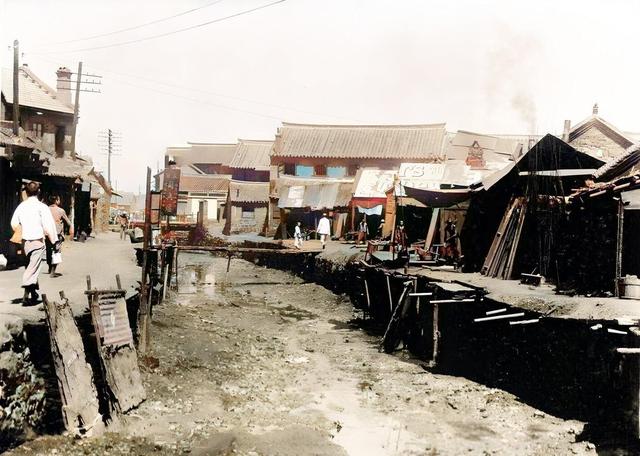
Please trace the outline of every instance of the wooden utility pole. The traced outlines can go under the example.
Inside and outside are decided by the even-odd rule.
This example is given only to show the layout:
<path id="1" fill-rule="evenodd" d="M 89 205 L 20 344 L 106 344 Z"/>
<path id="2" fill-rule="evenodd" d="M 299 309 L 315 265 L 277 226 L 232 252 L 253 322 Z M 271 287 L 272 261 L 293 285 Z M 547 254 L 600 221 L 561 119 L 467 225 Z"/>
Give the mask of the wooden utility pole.
<path id="1" fill-rule="evenodd" d="M 13 134 L 18 136 L 19 132 L 19 119 L 20 115 L 19 110 L 19 41 L 14 39 L 14 50 L 13 73 L 13 105 L 12 103 L 13 111 Z"/>
<path id="2" fill-rule="evenodd" d="M 75 101 L 74 105 L 73 126 L 71 146 L 71 155 L 74 159 L 76 155 L 76 136 L 78 119 L 79 111 L 79 95 L 81 87 L 82 73 L 82 63 L 81 60 L 78 64 L 78 71 L 76 77 Z"/>
<path id="3" fill-rule="evenodd" d="M 108 146 L 107 154 L 108 158 L 108 169 L 107 174 L 108 178 L 107 179 L 110 185 L 111 183 L 111 166 L 112 144 L 112 130 L 109 128 L 107 134 Z"/>
<path id="4" fill-rule="evenodd" d="M 150 187 L 151 177 L 151 169 L 147 166 L 146 183 L 145 216 L 144 225 L 143 248 L 142 277 L 139 297 L 138 326 L 138 350 L 142 353 L 146 352 L 149 344 L 150 316 L 150 286 L 147 282 L 149 263 L 149 250 L 151 231 L 151 191 Z"/>

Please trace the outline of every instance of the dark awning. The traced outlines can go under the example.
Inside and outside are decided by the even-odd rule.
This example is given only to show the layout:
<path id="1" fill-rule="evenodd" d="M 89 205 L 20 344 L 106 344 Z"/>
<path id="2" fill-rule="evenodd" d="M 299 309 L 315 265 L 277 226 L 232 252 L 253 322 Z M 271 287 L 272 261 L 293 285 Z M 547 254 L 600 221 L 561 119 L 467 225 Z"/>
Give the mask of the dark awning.
<path id="1" fill-rule="evenodd" d="M 404 189 L 407 196 L 413 198 L 429 207 L 440 208 L 449 207 L 463 202 L 467 200 L 471 197 L 472 189 L 431 190 L 419 189 L 405 186 Z"/>

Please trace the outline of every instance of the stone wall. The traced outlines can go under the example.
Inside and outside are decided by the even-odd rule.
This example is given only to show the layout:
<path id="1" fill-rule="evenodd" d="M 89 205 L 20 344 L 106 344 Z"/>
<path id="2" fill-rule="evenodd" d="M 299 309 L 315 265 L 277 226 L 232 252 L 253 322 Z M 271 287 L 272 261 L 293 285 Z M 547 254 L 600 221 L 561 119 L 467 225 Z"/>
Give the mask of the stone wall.
<path id="1" fill-rule="evenodd" d="M 109 217 L 111 201 L 111 195 L 105 193 L 97 200 L 96 205 L 96 209 L 94 223 L 94 230 L 97 232 L 104 232 L 108 231 L 109 227 Z"/>
<path id="2" fill-rule="evenodd" d="M 597 128 L 591 127 L 583 134 L 570 143 L 571 146 L 580 151 L 600 160 L 609 161 L 615 158 L 619 155 L 625 152 L 625 149 L 604 134 Z"/>
<path id="3" fill-rule="evenodd" d="M 254 211 L 254 218 L 242 218 L 242 206 L 231 206 L 231 220 L 230 231 L 232 234 L 243 233 L 259 233 L 263 231 L 267 215 L 267 209 L 266 205 L 253 205 Z"/>

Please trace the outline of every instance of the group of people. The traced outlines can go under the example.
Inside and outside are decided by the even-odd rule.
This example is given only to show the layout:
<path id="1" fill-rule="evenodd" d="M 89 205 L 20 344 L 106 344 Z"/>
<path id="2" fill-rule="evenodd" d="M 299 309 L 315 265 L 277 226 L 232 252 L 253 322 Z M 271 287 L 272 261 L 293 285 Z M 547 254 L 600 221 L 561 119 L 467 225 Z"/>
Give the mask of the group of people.
<path id="1" fill-rule="evenodd" d="M 319 221 L 315 232 L 319 235 L 322 247 L 322 249 L 326 249 L 326 244 L 330 236 L 331 230 L 331 226 L 330 221 L 325 212 L 322 217 Z M 306 237 L 302 231 L 302 223 L 298 221 L 294 229 L 294 245 L 296 249 L 301 249 L 303 242 Z"/>
<path id="2" fill-rule="evenodd" d="M 323 213 L 322 217 L 319 221 L 317 226 L 316 231 L 320 238 L 322 249 L 325 249 L 331 233 L 331 223 L 326 213 Z M 298 221 L 294 229 L 294 245 L 296 249 L 301 249 L 303 242 L 306 237 L 302 230 L 302 222 Z M 359 222 L 356 244 L 360 244 L 361 242 L 365 242 L 369 234 L 366 217 Z M 384 222 L 384 219 L 381 219 L 376 236 L 381 239 Z"/>
<path id="3" fill-rule="evenodd" d="M 20 203 L 14 212 L 10 223 L 14 232 L 11 241 L 22 246 L 22 252 L 25 256 L 26 266 L 22 278 L 22 286 L 24 290 L 22 302 L 27 306 L 36 304 L 40 302 L 38 279 L 42 263 L 45 259 L 48 266 L 48 272 L 53 278 L 63 275 L 57 272 L 57 268 L 62 261 L 61 246 L 64 239 L 64 225 L 69 226 L 70 235 L 73 236 L 73 227 L 64 209 L 60 207 L 60 198 L 55 195 L 49 197 L 49 207 L 39 200 L 40 186 L 38 182 L 28 182 L 25 187 L 26 199 Z"/>

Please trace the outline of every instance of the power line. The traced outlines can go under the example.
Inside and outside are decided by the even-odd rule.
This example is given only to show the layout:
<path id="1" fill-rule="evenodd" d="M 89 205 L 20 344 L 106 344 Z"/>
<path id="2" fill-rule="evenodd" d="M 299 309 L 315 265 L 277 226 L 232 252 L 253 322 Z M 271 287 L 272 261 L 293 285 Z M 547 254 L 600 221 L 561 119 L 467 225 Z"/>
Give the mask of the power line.
<path id="1" fill-rule="evenodd" d="M 273 104 L 230 95 L 227 95 L 206 90 L 153 79 L 143 76 L 126 73 L 122 73 L 98 67 L 94 65 L 89 66 L 97 71 L 127 78 L 137 79 L 150 82 L 168 87 L 180 89 L 244 102 L 282 110 L 317 116 L 339 119 L 351 122 L 360 123 L 366 123 L 365 121 L 343 116 L 299 109 L 282 105 Z M 176 94 L 172 94 L 159 90 L 155 90 L 147 86 L 142 86 L 116 78 L 110 77 L 114 82 L 132 86 L 164 94 L 168 94 L 174 97 L 181 98 L 194 102 L 202 102 L 202 100 L 185 97 Z M 252 111 L 247 111 L 223 105 L 219 105 L 212 103 L 208 104 L 225 109 L 235 110 L 241 112 L 245 112 L 254 115 L 272 118 L 276 117 L 263 115 Z M 38 55 L 34 58 L 58 65 L 60 62 Z"/>
<path id="2" fill-rule="evenodd" d="M 190 91 L 201 93 L 218 97 L 255 104 L 278 109 L 307 114 L 346 120 L 353 121 L 354 119 L 342 116 L 298 109 L 282 105 L 273 104 L 230 95 L 227 95 L 198 88 L 185 86 L 153 79 L 143 76 L 136 75 L 111 71 L 112 70 L 102 69 L 92 66 L 97 70 L 123 77 L 137 79 L 154 83 L 160 85 Z"/>
<path id="3" fill-rule="evenodd" d="M 256 112 L 219 104 L 209 102 L 199 99 L 187 97 L 169 92 L 155 89 L 149 87 L 128 82 L 121 80 L 116 80 L 114 82 L 158 93 L 193 102 L 199 104 L 208 105 L 228 110 L 240 112 L 266 118 L 282 121 L 281 117 L 272 116 Z"/>
<path id="4" fill-rule="evenodd" d="M 156 24 L 188 14 L 203 9 L 207 8 L 225 0 L 216 0 L 207 4 L 165 17 L 141 24 L 103 33 L 75 39 L 65 41 L 50 43 L 52 45 L 66 44 L 94 39 L 113 35 L 134 30 Z"/>
<path id="5" fill-rule="evenodd" d="M 281 3 L 287 0 L 276 0 L 276 1 L 226 16 L 190 26 L 175 30 L 138 39 L 85 48 L 66 51 L 54 51 L 61 53 L 71 53 L 91 51 L 133 44 L 167 36 L 191 30 L 227 20 L 257 11 Z M 53 52 L 32 52 L 32 54 L 50 54 Z"/>

